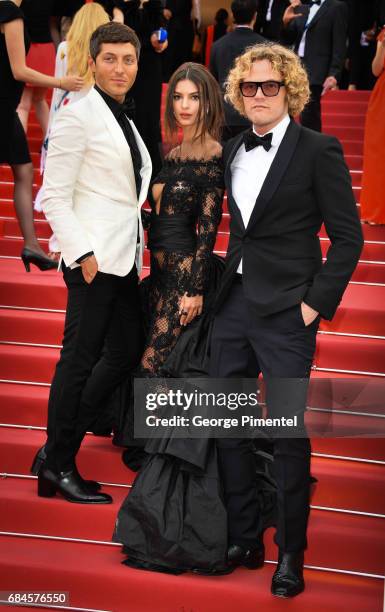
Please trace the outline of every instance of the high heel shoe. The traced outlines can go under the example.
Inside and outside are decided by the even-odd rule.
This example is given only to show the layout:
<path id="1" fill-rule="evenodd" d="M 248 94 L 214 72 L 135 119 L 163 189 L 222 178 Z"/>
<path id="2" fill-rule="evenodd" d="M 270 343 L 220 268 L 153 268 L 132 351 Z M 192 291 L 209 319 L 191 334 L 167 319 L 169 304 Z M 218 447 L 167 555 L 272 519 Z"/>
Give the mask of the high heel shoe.
<path id="1" fill-rule="evenodd" d="M 27 272 L 30 272 L 30 265 L 31 263 L 38 267 L 42 271 L 53 269 L 57 269 L 58 263 L 52 260 L 48 257 L 35 252 L 27 248 L 24 248 L 21 253 L 21 258 Z"/>

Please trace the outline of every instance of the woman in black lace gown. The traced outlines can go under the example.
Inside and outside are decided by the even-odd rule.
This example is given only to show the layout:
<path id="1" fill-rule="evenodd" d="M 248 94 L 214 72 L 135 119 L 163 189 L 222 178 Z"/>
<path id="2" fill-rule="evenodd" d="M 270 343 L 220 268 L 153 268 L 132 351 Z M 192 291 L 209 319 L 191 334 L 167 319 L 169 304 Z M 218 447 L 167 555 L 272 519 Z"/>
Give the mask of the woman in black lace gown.
<path id="1" fill-rule="evenodd" d="M 148 245 L 151 253 L 151 269 L 148 300 L 150 319 L 147 340 L 140 366 L 139 377 L 161 377 L 171 353 L 178 348 L 178 340 L 195 318 L 201 314 L 208 292 L 213 261 L 213 249 L 221 216 L 224 187 L 220 145 L 218 139 L 223 114 L 220 89 L 211 74 L 201 65 L 188 63 L 180 67 L 170 79 L 166 109 L 166 124 L 173 135 L 180 126 L 183 130 L 183 142 L 169 153 L 161 171 L 153 181 L 149 196 L 151 207 Z M 119 512 L 113 540 L 124 544 L 124 551 L 128 556 L 124 563 L 134 567 L 177 573 L 188 570 L 215 573 L 226 572 L 226 518 L 216 466 L 215 445 L 202 440 L 170 440 L 152 438 L 146 445 L 147 458 Z"/>

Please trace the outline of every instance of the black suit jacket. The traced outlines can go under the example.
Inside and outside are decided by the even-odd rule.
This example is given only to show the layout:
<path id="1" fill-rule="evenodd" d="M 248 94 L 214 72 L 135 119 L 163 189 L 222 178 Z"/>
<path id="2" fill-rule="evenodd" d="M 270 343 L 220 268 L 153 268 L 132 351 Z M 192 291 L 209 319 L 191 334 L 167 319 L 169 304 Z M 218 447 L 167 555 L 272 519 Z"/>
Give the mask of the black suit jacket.
<path id="1" fill-rule="evenodd" d="M 300 126 L 292 120 L 281 143 L 256 202 L 248 226 L 244 227 L 241 214 L 232 194 L 231 165 L 235 155 L 242 143 L 242 134 L 228 141 L 224 149 L 225 178 L 230 216 L 230 236 L 224 275 L 216 301 L 215 310 L 219 309 L 231 285 L 233 277 L 242 258 L 243 284 L 246 297 L 259 316 L 266 316 L 285 309 L 304 301 L 320 313 L 323 318 L 331 320 L 358 261 L 363 244 L 362 232 L 351 184 L 350 174 L 344 160 L 341 147 L 337 139 Z M 323 222 L 331 242 L 326 262 L 322 262 L 320 243 L 318 235 Z"/>
<path id="2" fill-rule="evenodd" d="M 244 52 L 247 47 L 260 43 L 266 42 L 264 38 L 254 32 L 249 28 L 244 28 L 240 27 L 227 34 L 215 42 L 212 46 L 210 58 L 210 70 L 224 92 L 224 84 L 236 58 Z M 250 122 L 239 114 L 233 107 L 225 102 L 225 114 L 226 124 L 230 126 L 244 125 L 246 127 L 250 125 Z"/>
<path id="3" fill-rule="evenodd" d="M 310 85 L 321 85 L 328 76 L 339 78 L 342 71 L 346 54 L 346 48 L 348 25 L 348 10 L 345 2 L 338 0 L 325 0 L 307 28 L 304 63 L 308 72 Z M 304 5 L 299 8 L 302 16 L 293 20 L 288 27 L 282 30 L 281 37 L 282 43 L 292 45 L 297 53 L 310 9 L 310 5 Z"/>
<path id="4" fill-rule="evenodd" d="M 254 30 L 266 38 L 272 41 L 279 41 L 281 36 L 281 31 L 283 26 L 282 19 L 284 13 L 289 4 L 289 0 L 274 0 L 271 12 L 271 21 L 266 21 L 267 10 L 269 5 L 269 0 L 259 0 L 257 14 L 257 18 Z"/>

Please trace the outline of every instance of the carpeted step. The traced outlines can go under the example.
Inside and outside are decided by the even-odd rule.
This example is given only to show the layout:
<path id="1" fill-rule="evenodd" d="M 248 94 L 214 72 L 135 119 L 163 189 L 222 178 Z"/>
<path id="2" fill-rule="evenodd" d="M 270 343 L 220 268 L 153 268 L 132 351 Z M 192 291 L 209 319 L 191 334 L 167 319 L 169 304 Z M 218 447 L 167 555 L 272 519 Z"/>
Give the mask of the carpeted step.
<path id="1" fill-rule="evenodd" d="M 377 417 L 368 414 L 361 416 L 352 413 L 354 409 L 354 403 L 350 412 L 347 407 L 345 410 L 332 409 L 331 405 L 321 411 L 309 408 L 305 418 L 308 434 L 311 438 L 316 440 L 329 438 L 334 442 L 328 446 L 334 449 L 332 454 L 340 456 L 339 444 L 338 443 L 341 438 L 349 436 L 349 440 L 353 440 L 357 439 L 369 441 L 360 448 L 365 448 L 378 438 L 378 443 L 375 443 L 376 448 L 379 452 L 381 459 L 385 454 L 385 443 L 384 445 L 385 432 L 384 411 L 382 405 L 376 409 Z M 355 448 L 353 442 L 351 447 L 356 454 L 360 447 Z M 45 424 L 45 414 L 41 422 Z M 384 384 L 381 389 L 384 393 L 385 387 Z"/>
<path id="2" fill-rule="evenodd" d="M 339 101 L 344 103 L 355 102 L 357 101 L 362 102 L 368 102 L 372 92 L 369 90 L 359 90 L 351 91 L 339 89 L 328 92 L 322 99 L 322 103 L 327 102 Z"/>
<path id="3" fill-rule="evenodd" d="M 360 140 L 345 140 L 345 139 L 340 141 L 345 155 L 355 155 L 362 156 L 363 154 L 363 142 Z"/>
<path id="4" fill-rule="evenodd" d="M 362 178 L 362 170 L 352 170 L 350 173 L 353 187 L 359 187 L 361 186 Z"/>
<path id="5" fill-rule="evenodd" d="M 59 358 L 59 349 L 40 347 L 9 345 L 0 345 L 0 370 L 2 378 L 8 380 L 49 383 L 53 377 L 55 366 Z"/>
<path id="6" fill-rule="evenodd" d="M 381 373 L 385 375 L 385 338 L 373 338 L 318 334 L 317 345 L 314 359 L 314 363 L 317 367 L 348 370 L 352 371 Z"/>
<path id="7" fill-rule="evenodd" d="M 21 232 L 20 227 L 16 219 L 8 219 L 4 221 L 2 235 L 5 237 L 21 237 Z M 51 228 L 48 222 L 44 219 L 35 220 L 35 231 L 38 238 L 49 239 L 53 233 Z"/>
<path id="8" fill-rule="evenodd" d="M 342 127 L 348 127 L 353 126 L 361 128 L 364 128 L 365 122 L 365 113 L 355 113 L 351 112 L 351 109 L 345 109 L 341 108 L 341 110 L 333 108 L 329 108 L 327 111 L 322 113 L 322 121 L 323 131 L 326 132 L 326 126 L 330 125 L 334 125 Z"/>
<path id="9" fill-rule="evenodd" d="M 363 156 L 358 154 L 345 154 L 345 160 L 347 164 L 349 169 L 354 170 L 362 170 L 363 168 Z"/>
<path id="10" fill-rule="evenodd" d="M 365 242 L 370 241 L 380 242 L 385 243 L 385 226 L 372 226 L 366 223 L 362 223 L 361 226 Z M 320 237 L 327 237 L 326 231 L 324 225 L 322 225 L 320 233 Z"/>
<path id="11" fill-rule="evenodd" d="M 385 318 L 383 312 L 383 305 L 385 302 L 385 286 L 349 285 L 344 295 L 341 303 L 332 321 L 321 320 L 321 329 L 327 331 L 331 331 L 385 336 Z"/>
<path id="12" fill-rule="evenodd" d="M 379 241 L 365 241 L 363 249 L 360 256 L 360 259 L 365 261 L 380 262 L 385 262 L 385 241 L 381 242 Z M 323 237 L 320 238 L 322 253 L 323 257 L 326 257 L 328 250 L 330 246 L 330 239 Z M 384 280 L 385 283 L 385 277 Z"/>
<path id="13" fill-rule="evenodd" d="M 325 117 L 331 113 L 335 113 L 346 112 L 354 114 L 366 115 L 368 105 L 367 101 L 350 101 L 344 100 L 340 101 L 327 99 L 326 98 L 322 100 L 321 109 L 322 107 L 322 116 Z"/>
<path id="14" fill-rule="evenodd" d="M 57 345 L 61 345 L 64 326 L 64 313 L 47 312 L 24 310 L 4 309 L 0 309 L 0 341 L 20 342 L 27 343 Z"/>
<path id="15" fill-rule="evenodd" d="M 305 570 L 306 590 L 294 603 L 275 598 L 270 594 L 270 585 L 275 566 L 267 564 L 257 572 L 239 568 L 232 575 L 213 578 L 186 574 L 174 576 L 131 569 L 121 564 L 122 558 L 120 548 L 115 546 L 3 536 L 0 557 L 1 575 L 8 589 L 20 589 L 21 578 L 24 590 L 36 591 L 49 589 L 56 592 L 69 591 L 71 596 L 70 605 L 76 607 L 110 610 L 117 612 L 169 612 L 173 610 L 182 612 L 231 612 L 238 610 L 253 612 L 257 609 L 273 612 L 284 612 L 293 603 L 297 612 L 340 612 L 343 608 L 353 612 L 380 612 L 382 608 L 383 580 L 315 570 Z M 95 512 L 100 508 L 91 508 Z"/>
<path id="16" fill-rule="evenodd" d="M 62 274 L 52 270 L 44 272 L 40 272 L 35 266 L 31 266 L 31 273 L 26 273 L 23 265 L 20 259 L 11 260 L 5 259 L 0 259 L 0 292 L 2 304 L 6 305 L 48 309 L 65 309 L 67 292 L 62 278 Z"/>
<path id="17" fill-rule="evenodd" d="M 32 533 L 36 534 L 103 541 L 110 542 L 117 514 L 122 503 L 130 489 L 114 487 L 103 487 L 103 491 L 113 496 L 114 504 L 98 507 L 90 522 L 90 507 L 69 503 L 57 495 L 55 499 L 38 498 L 36 490 L 37 484 L 35 479 L 20 479 L 11 477 L 0 480 L 0 513 L 2 517 L 0 530 L 10 532 Z M 373 517 L 319 510 L 312 510 L 310 514 L 308 537 L 308 547 L 305 558 L 305 563 L 312 566 L 325 567 L 330 566 L 330 552 L 337 537 L 341 545 L 333 552 L 333 567 L 340 569 L 381 575 L 384 565 L 385 533 L 382 528 L 384 519 Z M 276 547 L 273 541 L 274 529 L 270 529 L 265 533 L 266 559 L 276 560 Z M 370 556 L 363 554 L 368 547 L 371 552 Z"/>
<path id="18" fill-rule="evenodd" d="M 336 137 L 341 141 L 350 140 L 363 142 L 364 136 L 364 127 L 348 126 L 341 126 L 337 123 L 327 121 L 322 124 L 322 129 L 324 133 L 332 135 Z"/>
<path id="19" fill-rule="evenodd" d="M 338 457 L 344 457 L 360 459 L 365 459 L 373 461 L 380 461 L 385 462 L 385 438 L 341 438 L 312 438 L 311 442 L 312 452 L 324 455 L 332 455 Z"/>
<path id="20" fill-rule="evenodd" d="M 385 480 L 384 465 L 316 457 L 312 457 L 312 473 L 318 480 L 312 500 L 312 505 L 373 513 L 385 514 L 385 499 L 382 493 Z M 126 469 L 120 458 L 121 449 L 114 447 L 109 439 L 87 435 L 82 445 L 77 462 L 80 471 L 85 478 L 90 478 L 112 483 L 131 484 L 133 479 L 133 473 Z M 11 474 L 28 474 L 36 450 L 45 443 L 45 432 L 11 427 L 0 427 L 0 472 Z"/>
<path id="21" fill-rule="evenodd" d="M 25 385 L 10 383 L 0 383 L 0 422 L 8 424 L 25 425 L 36 427 L 45 427 L 47 420 L 47 409 L 49 392 L 50 388 L 46 386 L 29 385 Z"/>

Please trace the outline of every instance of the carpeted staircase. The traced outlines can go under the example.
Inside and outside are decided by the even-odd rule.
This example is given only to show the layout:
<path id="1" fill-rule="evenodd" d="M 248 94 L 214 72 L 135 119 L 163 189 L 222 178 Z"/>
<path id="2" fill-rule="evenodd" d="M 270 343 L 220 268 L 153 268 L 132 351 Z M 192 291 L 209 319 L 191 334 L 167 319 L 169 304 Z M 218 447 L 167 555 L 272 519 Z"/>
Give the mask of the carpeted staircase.
<path id="1" fill-rule="evenodd" d="M 330 385 L 335 385 L 334 404 L 320 409 L 316 398 L 310 398 L 311 419 L 316 420 L 334 408 L 333 424 L 336 429 L 345 425 L 348 416 L 352 434 L 350 438 L 318 438 L 313 440 L 312 473 L 318 480 L 313 496 L 309 530 L 309 545 L 305 559 L 306 592 L 291 602 L 270 596 L 270 583 L 277 555 L 271 528 L 266 534 L 267 560 L 262 570 L 237 569 L 232 575 L 214 578 L 189 575 L 173 576 L 134 570 L 121 565 L 121 549 L 110 541 L 117 511 L 134 477 L 121 462 L 119 449 L 113 447 L 109 439 L 88 435 L 79 456 L 79 468 L 84 476 L 102 481 L 115 500 L 111 506 L 92 507 L 69 503 L 60 498 L 46 499 L 36 497 L 36 479 L 28 473 L 36 449 L 43 443 L 49 385 L 59 353 L 63 327 L 66 292 L 60 273 L 52 272 L 41 273 L 35 268 L 26 275 L 19 256 L 22 243 L 12 204 L 12 175 L 8 167 L 0 167 L 0 526 L 0 590 L 47 591 L 66 591 L 70 593 L 69 609 L 123 612 L 270 612 L 280 611 L 311 612 L 379 612 L 383 609 L 385 550 L 385 440 L 377 435 L 384 431 L 383 408 L 385 365 L 385 227 L 364 226 L 365 245 L 360 262 L 333 322 L 323 323 L 319 332 L 313 375 L 317 380 L 331 379 Z M 323 102 L 324 131 L 336 135 L 342 143 L 359 207 L 364 123 L 368 92 L 340 92 L 329 93 Z M 350 379 L 349 389 L 366 381 L 375 389 L 378 405 L 370 410 L 356 402 L 353 408 L 338 403 L 341 393 L 338 386 L 343 378 Z M 35 169 L 35 192 L 40 182 L 38 168 L 41 133 L 32 116 L 28 133 Z M 224 215 L 216 245 L 218 253 L 226 252 L 229 222 L 225 200 Z M 47 244 L 50 229 L 42 214 L 36 214 L 36 227 L 43 246 Z M 321 240 L 324 256 L 329 243 L 326 233 L 321 231 Z M 363 429 L 372 434 L 370 438 L 353 437 Z M 146 253 L 145 275 L 148 271 L 148 257 Z"/>

